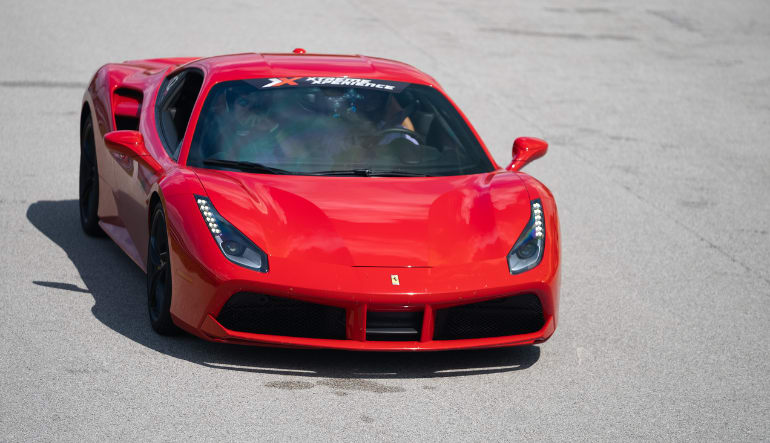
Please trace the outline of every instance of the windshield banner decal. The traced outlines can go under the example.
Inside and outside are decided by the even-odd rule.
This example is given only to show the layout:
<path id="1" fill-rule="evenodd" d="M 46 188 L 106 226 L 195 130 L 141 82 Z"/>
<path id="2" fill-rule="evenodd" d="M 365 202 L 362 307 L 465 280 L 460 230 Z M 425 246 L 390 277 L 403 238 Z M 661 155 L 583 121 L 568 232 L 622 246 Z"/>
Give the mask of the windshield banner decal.
<path id="1" fill-rule="evenodd" d="M 291 77 L 267 78 L 250 80 L 257 86 L 261 88 L 270 88 L 291 86 L 302 87 L 322 86 L 327 87 L 349 87 L 384 90 L 397 93 L 404 89 L 409 83 L 393 81 L 375 79 L 353 78 L 345 76 L 341 77 Z"/>

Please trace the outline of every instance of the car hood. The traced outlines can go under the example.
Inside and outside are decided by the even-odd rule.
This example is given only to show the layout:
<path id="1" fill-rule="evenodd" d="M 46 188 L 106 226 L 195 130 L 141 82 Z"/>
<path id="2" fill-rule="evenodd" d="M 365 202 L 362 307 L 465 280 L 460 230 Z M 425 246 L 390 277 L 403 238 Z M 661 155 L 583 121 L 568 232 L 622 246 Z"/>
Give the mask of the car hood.
<path id="1" fill-rule="evenodd" d="M 194 169 L 217 211 L 271 256 L 303 261 L 355 266 L 408 267 L 433 267 L 445 265 L 457 265 L 506 256 L 528 221 L 530 214 L 529 196 L 521 179 L 514 173 L 503 171 L 465 176 L 414 178 L 376 177 L 330 177 L 271 175 L 201 169 Z"/>

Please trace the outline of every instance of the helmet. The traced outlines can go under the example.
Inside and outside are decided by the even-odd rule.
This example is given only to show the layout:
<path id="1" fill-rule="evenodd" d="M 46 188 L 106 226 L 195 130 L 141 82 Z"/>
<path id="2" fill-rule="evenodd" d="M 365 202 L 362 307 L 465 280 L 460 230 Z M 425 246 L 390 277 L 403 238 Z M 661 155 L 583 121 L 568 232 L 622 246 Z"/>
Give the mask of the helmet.
<path id="1" fill-rule="evenodd" d="M 358 107 L 363 111 L 367 113 L 384 112 L 388 97 L 388 93 L 375 90 L 364 90 L 360 90 L 361 97 L 358 102 Z"/>
<path id="2" fill-rule="evenodd" d="M 304 109 L 328 115 L 337 118 L 350 115 L 357 112 L 359 105 L 364 98 L 357 88 L 322 87 L 313 87 L 304 89 L 299 97 L 300 104 Z"/>

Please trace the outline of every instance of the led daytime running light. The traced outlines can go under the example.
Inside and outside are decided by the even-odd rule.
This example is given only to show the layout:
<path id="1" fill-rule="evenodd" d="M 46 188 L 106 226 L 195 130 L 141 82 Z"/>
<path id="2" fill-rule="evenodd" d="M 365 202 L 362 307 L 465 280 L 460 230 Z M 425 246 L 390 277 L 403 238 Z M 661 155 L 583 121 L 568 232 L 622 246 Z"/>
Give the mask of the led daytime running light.
<path id="1" fill-rule="evenodd" d="M 542 259 L 545 246 L 545 223 L 542 204 L 539 199 L 531 202 L 531 211 L 530 218 L 522 233 L 507 256 L 508 267 L 511 274 L 518 274 L 536 267 Z"/>
<path id="2" fill-rule="evenodd" d="M 267 255 L 257 246 L 216 211 L 208 198 L 195 195 L 196 203 L 203 218 L 204 223 L 210 232 L 220 250 L 228 260 L 241 266 L 263 273 L 268 272 Z"/>

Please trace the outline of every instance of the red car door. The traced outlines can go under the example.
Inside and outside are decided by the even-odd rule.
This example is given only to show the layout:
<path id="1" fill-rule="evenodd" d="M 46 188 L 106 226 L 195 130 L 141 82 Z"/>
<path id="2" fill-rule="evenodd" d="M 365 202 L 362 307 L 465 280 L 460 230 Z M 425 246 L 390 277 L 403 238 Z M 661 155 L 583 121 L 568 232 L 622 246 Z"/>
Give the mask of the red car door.
<path id="1" fill-rule="evenodd" d="M 136 160 L 116 157 L 116 164 L 114 172 L 114 192 L 118 215 L 126 229 L 135 248 L 134 257 L 139 263 L 144 264 L 146 260 L 149 228 L 148 202 L 153 183 L 158 179 L 154 171 Z M 202 84 L 203 76 L 199 70 L 189 69 L 169 76 L 163 83 L 156 103 L 157 129 L 165 151 L 172 159 L 176 160 L 194 106 Z M 151 146 L 147 146 L 149 153 L 162 151 Z M 151 143 L 151 138 L 144 134 L 145 143 Z"/>

